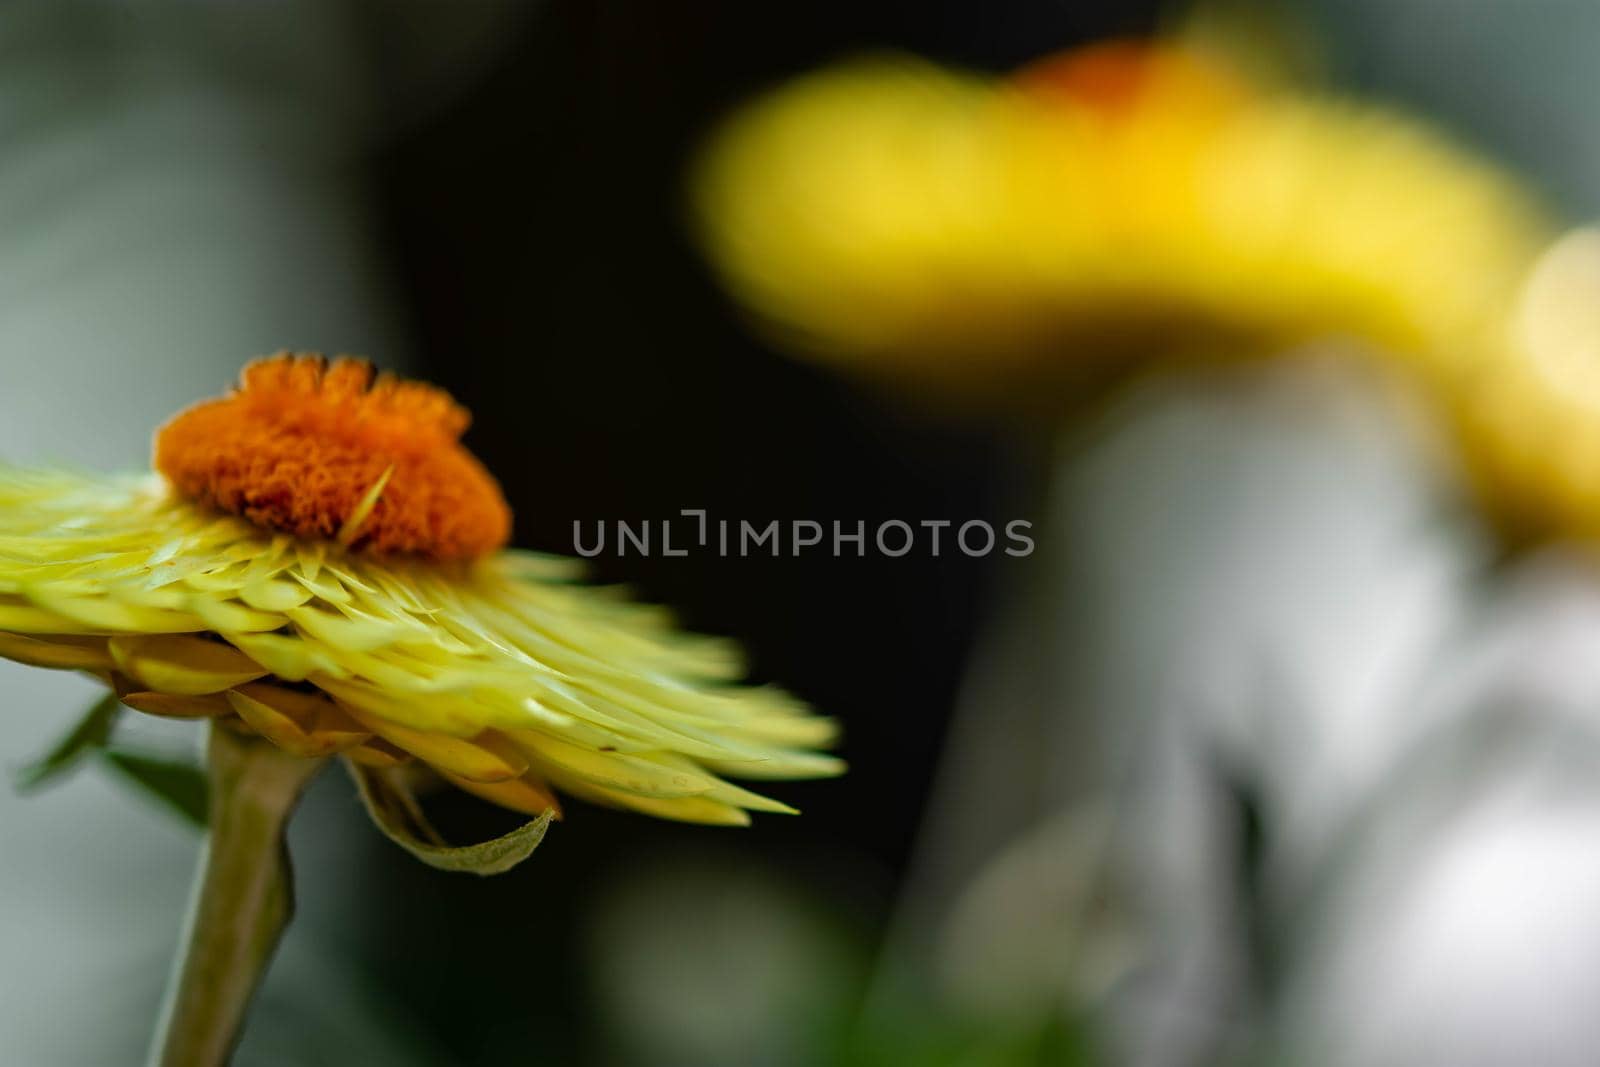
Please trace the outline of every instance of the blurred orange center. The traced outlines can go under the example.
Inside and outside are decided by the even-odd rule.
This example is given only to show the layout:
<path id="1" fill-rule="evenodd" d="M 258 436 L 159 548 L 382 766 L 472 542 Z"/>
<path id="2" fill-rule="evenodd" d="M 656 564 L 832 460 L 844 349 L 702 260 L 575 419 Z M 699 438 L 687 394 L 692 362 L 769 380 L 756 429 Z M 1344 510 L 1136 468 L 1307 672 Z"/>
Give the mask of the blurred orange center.
<path id="1" fill-rule="evenodd" d="M 1067 101 L 1085 107 L 1107 119 L 1122 119 L 1159 99 L 1195 113 L 1225 109 L 1238 101 L 1245 93 L 1244 85 L 1229 71 L 1179 46 L 1136 40 L 1115 40 L 1053 54 L 1022 67 L 1013 77 L 1014 84 L 1039 96 Z"/>
<path id="2" fill-rule="evenodd" d="M 243 371 L 239 388 L 230 395 L 193 406 L 170 420 L 156 435 L 154 465 L 186 498 L 241 516 L 261 526 L 306 538 L 336 539 L 349 546 L 381 554 L 409 554 L 437 560 L 471 559 L 501 547 L 509 538 L 511 513 L 495 480 L 459 442 L 471 416 L 441 389 L 377 373 L 366 361 L 285 353 L 252 363 Z"/>

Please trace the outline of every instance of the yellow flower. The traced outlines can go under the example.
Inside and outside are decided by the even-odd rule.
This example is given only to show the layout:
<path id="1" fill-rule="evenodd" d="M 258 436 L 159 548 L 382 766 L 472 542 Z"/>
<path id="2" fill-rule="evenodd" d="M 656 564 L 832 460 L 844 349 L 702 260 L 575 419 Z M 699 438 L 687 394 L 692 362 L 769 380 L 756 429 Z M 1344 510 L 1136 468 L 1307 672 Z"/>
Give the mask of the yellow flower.
<path id="1" fill-rule="evenodd" d="M 1322 93 L 1256 81 L 1212 56 L 1175 42 L 1111 42 L 1049 58 L 999 80 L 899 58 L 863 59 L 803 77 L 738 111 L 712 139 L 692 174 L 691 192 L 703 246 L 733 294 L 782 342 L 816 359 L 987 402 L 1056 405 L 1163 358 L 1271 355 L 1318 338 L 1356 339 L 1418 387 L 1456 439 L 1483 500 L 1514 536 L 1559 534 L 1600 542 L 1600 231 L 1580 230 L 1561 239 L 1517 180 L 1416 119 Z"/>
<path id="2" fill-rule="evenodd" d="M 36 665 L 90 672 L 106 681 L 125 705 L 154 715 L 217 719 L 308 759 L 338 753 L 359 764 L 388 767 L 415 758 L 464 790 L 531 815 L 558 808 L 553 791 L 665 818 L 720 824 L 746 824 L 748 811 L 790 811 L 723 778 L 797 778 L 839 773 L 842 763 L 813 749 L 833 740 L 834 726 L 779 690 L 736 686 L 740 658 L 727 643 L 677 634 L 664 613 L 578 583 L 575 561 L 499 548 L 509 533 L 509 513 L 495 483 L 458 441 L 468 416 L 438 389 L 380 376 L 358 361 L 283 355 L 251 365 L 235 394 L 186 411 L 158 434 L 156 474 L 122 479 L 0 467 L 0 656 Z"/>
<path id="3" fill-rule="evenodd" d="M 703 243 L 732 291 L 784 340 L 819 358 L 973 391 L 1126 365 L 1130 356 L 1265 352 L 1326 335 L 1355 336 L 1400 356 L 1426 376 L 1453 380 L 1494 342 L 1518 283 L 1546 236 L 1538 211 L 1513 181 L 1420 123 L 1367 105 L 1252 85 L 1241 74 L 1179 45 L 1114 43 L 1065 54 L 1001 82 L 896 59 L 863 60 L 803 78 L 740 111 L 713 140 L 694 173 L 692 192 Z"/>
<path id="4" fill-rule="evenodd" d="M 1552 531 L 1600 542 L 1600 298 L 1600 229 L 1578 229 L 1553 242 L 1518 289 L 1502 344 L 1455 396 L 1453 408 L 1469 457 L 1468 469 L 1504 517 L 1528 534 Z"/>

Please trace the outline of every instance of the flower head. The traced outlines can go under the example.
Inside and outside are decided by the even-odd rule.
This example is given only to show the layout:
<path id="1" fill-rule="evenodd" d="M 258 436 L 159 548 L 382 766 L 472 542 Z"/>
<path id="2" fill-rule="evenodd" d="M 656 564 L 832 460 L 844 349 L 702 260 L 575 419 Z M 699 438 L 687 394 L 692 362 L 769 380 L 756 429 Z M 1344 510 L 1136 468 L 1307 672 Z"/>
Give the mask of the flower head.
<path id="1" fill-rule="evenodd" d="M 1518 283 L 1546 236 L 1540 213 L 1516 182 L 1421 123 L 1371 106 L 1259 85 L 1221 61 L 1176 43 L 1116 42 L 1068 52 L 996 81 L 905 60 L 866 59 L 805 77 L 740 111 L 711 142 L 693 177 L 694 202 L 705 247 L 734 293 L 785 341 L 818 358 L 979 393 L 1000 385 L 1013 394 L 1105 359 L 1118 368 L 1150 356 L 1265 352 L 1328 335 L 1355 336 L 1393 353 L 1422 375 L 1452 379 L 1494 342 Z"/>
<path id="2" fill-rule="evenodd" d="M 789 810 L 721 777 L 786 778 L 837 774 L 843 764 L 814 750 L 832 741 L 835 727 L 780 690 L 737 686 L 740 658 L 727 643 L 678 634 L 664 613 L 578 583 L 575 561 L 504 549 L 510 514 L 493 479 L 457 441 L 468 415 L 440 390 L 378 374 L 358 361 L 281 354 L 248 367 L 237 392 L 181 413 L 156 436 L 156 474 L 116 479 L 0 466 L 0 656 L 42 666 L 87 671 L 103 679 L 127 706 L 155 715 L 218 719 L 306 758 L 338 753 L 368 767 L 419 761 L 462 788 L 514 810 L 538 814 L 558 806 L 554 791 L 666 818 L 731 825 L 748 821 L 746 810 Z"/>

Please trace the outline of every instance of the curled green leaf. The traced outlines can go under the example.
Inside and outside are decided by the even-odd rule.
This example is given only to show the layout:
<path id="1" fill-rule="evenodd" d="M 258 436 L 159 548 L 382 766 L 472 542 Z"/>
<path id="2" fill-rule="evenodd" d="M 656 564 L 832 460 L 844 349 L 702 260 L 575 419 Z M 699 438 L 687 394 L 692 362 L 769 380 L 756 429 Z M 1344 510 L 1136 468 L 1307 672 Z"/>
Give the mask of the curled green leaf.
<path id="1" fill-rule="evenodd" d="M 105 747 L 122 706 L 113 693 L 108 693 L 93 705 L 63 739 L 43 757 L 19 771 L 16 777 L 17 787 L 22 790 L 38 789 L 71 769 L 90 751 Z"/>
<path id="2" fill-rule="evenodd" d="M 209 786 L 205 770 L 194 763 L 170 757 L 107 747 L 101 754 L 106 763 L 130 782 L 191 824 L 203 830 L 207 825 Z"/>
<path id="3" fill-rule="evenodd" d="M 374 823 L 386 836 L 426 864 L 441 870 L 472 873 L 487 876 L 504 873 L 526 860 L 538 846 L 555 814 L 551 809 L 507 834 L 481 843 L 463 846 L 449 846 L 427 819 L 415 797 L 402 778 L 391 769 L 367 767 L 346 759 L 345 764 L 355 780 L 364 804 Z"/>

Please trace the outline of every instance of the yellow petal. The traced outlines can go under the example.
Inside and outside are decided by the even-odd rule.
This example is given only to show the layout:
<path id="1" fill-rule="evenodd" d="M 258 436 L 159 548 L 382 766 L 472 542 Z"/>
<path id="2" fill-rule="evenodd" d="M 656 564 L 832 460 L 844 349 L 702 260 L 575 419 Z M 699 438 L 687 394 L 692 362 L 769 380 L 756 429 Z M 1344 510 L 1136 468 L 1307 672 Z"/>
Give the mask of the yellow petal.
<path id="1" fill-rule="evenodd" d="M 490 783 L 474 781 L 440 770 L 442 777 L 458 787 L 490 802 L 509 809 L 536 816 L 547 810 L 554 810 L 558 819 L 561 815 L 561 806 L 555 795 L 548 787 L 525 776 L 501 782 Z"/>
<path id="2" fill-rule="evenodd" d="M 308 677 L 310 682 L 326 692 L 347 710 L 353 709 L 416 732 L 472 738 L 489 726 L 486 716 L 490 709 L 481 703 L 455 694 L 405 693 L 377 684 L 366 678 L 339 677 L 317 672 Z"/>
<path id="3" fill-rule="evenodd" d="M 232 646 L 187 635 L 118 636 L 110 641 L 110 652 L 119 668 L 153 690 L 178 695 L 197 695 L 221 692 L 264 675 L 268 672 L 259 664 Z"/>
<path id="4" fill-rule="evenodd" d="M 790 805 L 740 787 L 731 783 L 718 779 L 712 789 L 705 794 L 705 799 L 716 801 L 753 811 L 780 814 L 798 815 L 799 810 Z"/>
<path id="5" fill-rule="evenodd" d="M 0 656 L 30 665 L 49 668 L 100 671 L 109 670 L 113 664 L 104 638 L 61 636 L 55 639 L 46 640 L 0 630 Z"/>
<path id="6" fill-rule="evenodd" d="M 77 624 L 77 630 L 88 631 L 157 634 L 194 632 L 206 629 L 205 621 L 190 613 L 120 601 L 98 596 L 82 596 L 37 592 L 32 597 L 38 606 L 48 612 Z M 23 626 L 18 629 L 35 629 L 39 632 L 62 632 L 53 628 L 32 628 Z M 8 625 L 1 616 L 0 625 Z"/>
<path id="7" fill-rule="evenodd" d="M 362 743 L 372 737 L 321 693 L 307 693 L 263 683 L 252 683 L 230 691 L 226 695 L 227 702 L 242 719 L 269 741 L 291 754 L 311 758 L 326 756 Z"/>
<path id="8" fill-rule="evenodd" d="M 348 614 L 308 606 L 294 609 L 285 613 L 300 631 L 314 639 L 335 648 L 353 651 L 369 651 L 397 641 L 407 633 L 407 628 L 390 621 L 352 611 Z"/>
<path id="9" fill-rule="evenodd" d="M 368 767 L 383 768 L 399 766 L 412 760 L 412 755 L 378 738 L 374 738 L 343 752 L 344 757 Z"/>
<path id="10" fill-rule="evenodd" d="M 238 597 L 251 608 L 270 613 L 282 613 L 305 604 L 311 598 L 311 593 L 298 583 L 282 578 L 275 578 L 252 582 L 239 588 Z"/>
<path id="11" fill-rule="evenodd" d="M 594 799 L 616 806 L 662 818 L 707 825 L 748 826 L 752 822 L 749 814 L 740 808 L 700 796 L 667 798 L 646 797 L 604 789 Z"/>
<path id="12" fill-rule="evenodd" d="M 845 773 L 849 767 L 844 760 L 829 754 L 796 750 L 773 749 L 763 753 L 760 758 L 748 760 L 706 760 L 706 766 L 717 773 L 740 778 L 770 780 L 837 777 Z"/>
<path id="13" fill-rule="evenodd" d="M 0 629 L 41 634 L 76 634 L 94 631 L 94 627 L 84 625 L 55 613 L 11 597 L 0 596 Z"/>
<path id="14" fill-rule="evenodd" d="M 617 794 L 619 800 L 633 810 L 663 818 L 706 825 L 747 826 L 752 822 L 746 810 L 703 797 L 651 798 Z"/>
<path id="15" fill-rule="evenodd" d="M 601 786 L 632 794 L 655 797 L 682 797 L 705 793 L 713 787 L 710 780 L 689 770 L 686 765 L 668 766 L 621 753 L 590 750 L 535 731 L 515 731 L 514 740 L 540 764 L 555 767 Z"/>
<path id="16" fill-rule="evenodd" d="M 204 621 L 204 626 L 193 629 L 209 629 L 220 632 L 235 633 L 264 633 L 281 629 L 285 620 L 284 615 L 279 613 L 258 611 L 230 601 L 198 596 L 190 599 L 188 606 L 193 613 Z"/>
<path id="17" fill-rule="evenodd" d="M 162 717 L 183 719 L 212 718 L 232 714 L 232 709 L 227 701 L 221 694 L 193 695 L 182 695 L 160 692 L 139 691 L 119 692 L 118 698 L 124 704 L 139 711 Z"/>
<path id="18" fill-rule="evenodd" d="M 798 814 L 798 810 L 787 804 L 743 788 L 721 779 L 704 773 L 704 769 L 675 753 L 653 752 L 640 754 L 637 759 L 699 774 L 708 782 L 709 788 L 701 795 L 706 799 L 754 811 L 785 814 Z"/>
<path id="19" fill-rule="evenodd" d="M 378 736 L 443 771 L 477 782 L 501 782 L 519 777 L 528 770 L 527 760 L 517 749 L 489 730 L 470 740 L 443 734 L 429 733 L 402 726 L 341 700 L 341 706 L 355 719 Z"/>
<path id="20" fill-rule="evenodd" d="M 304 681 L 314 672 L 340 677 L 347 673 L 325 650 L 310 644 L 295 636 L 273 633 L 230 633 L 225 634 L 227 639 L 251 658 L 264 665 L 276 676 L 287 681 Z"/>

